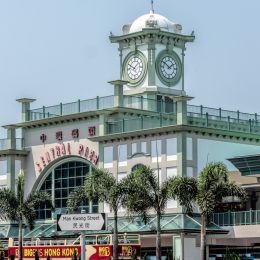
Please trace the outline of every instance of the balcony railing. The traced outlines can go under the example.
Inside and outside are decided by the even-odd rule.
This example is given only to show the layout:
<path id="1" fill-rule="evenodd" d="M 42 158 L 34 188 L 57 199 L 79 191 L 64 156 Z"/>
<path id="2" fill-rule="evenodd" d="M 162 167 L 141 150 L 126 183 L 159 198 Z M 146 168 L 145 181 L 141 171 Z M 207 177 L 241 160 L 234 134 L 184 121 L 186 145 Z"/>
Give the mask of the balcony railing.
<path id="1" fill-rule="evenodd" d="M 11 145 L 11 139 L 0 139 L 0 150 L 7 150 L 12 148 Z M 23 144 L 23 139 L 21 138 L 16 138 L 16 142 L 15 149 L 18 150 L 22 150 L 24 145 Z"/>
<path id="2" fill-rule="evenodd" d="M 97 97 L 93 99 L 85 100 L 79 100 L 75 102 L 65 104 L 61 103 L 58 105 L 46 107 L 44 106 L 41 108 L 30 110 L 28 111 L 28 115 L 29 121 L 40 120 L 42 119 L 55 117 L 85 112 L 93 111 L 101 109 L 112 108 L 114 107 L 114 96 L 107 96 L 105 97 Z M 159 101 L 152 99 L 144 98 L 140 96 L 123 96 L 123 107 L 128 108 L 157 112 L 170 113 L 176 111 L 176 104 L 171 101 Z"/>
<path id="3" fill-rule="evenodd" d="M 254 114 L 243 113 L 239 111 L 230 111 L 226 110 L 192 105 L 187 105 L 187 121 L 189 125 L 206 128 L 211 128 L 229 131 L 248 133 L 259 134 L 260 136 L 260 115 Z M 37 120 L 85 112 L 115 107 L 115 96 L 105 96 L 87 100 L 79 100 L 75 102 L 63 104 L 61 102 L 59 105 L 35 109 L 28 111 L 29 121 Z M 128 108 L 156 112 L 173 116 L 177 114 L 177 108 L 176 103 L 169 99 L 167 100 L 158 100 L 150 99 L 139 96 L 124 96 L 122 106 Z M 117 133 L 143 129 L 155 128 L 161 126 L 159 121 L 146 122 L 147 117 L 144 119 L 138 118 L 121 120 L 107 123 L 107 133 Z M 171 125 L 173 122 L 169 122 L 161 125 Z M 130 120 L 134 124 L 130 126 Z"/>
<path id="4" fill-rule="evenodd" d="M 233 212 L 229 211 L 224 213 L 215 213 L 213 217 L 213 222 L 218 225 L 221 226 L 227 226 L 246 225 L 256 225 L 260 224 L 260 210 L 248 210 L 250 211 L 245 211 Z"/>
<path id="5" fill-rule="evenodd" d="M 160 114 L 157 116 L 144 116 L 133 118 L 124 119 L 116 121 L 108 122 L 106 124 L 106 134 L 112 134 L 119 133 L 136 131 L 141 130 L 156 128 L 173 125 L 176 125 L 176 115 L 172 114 Z"/>

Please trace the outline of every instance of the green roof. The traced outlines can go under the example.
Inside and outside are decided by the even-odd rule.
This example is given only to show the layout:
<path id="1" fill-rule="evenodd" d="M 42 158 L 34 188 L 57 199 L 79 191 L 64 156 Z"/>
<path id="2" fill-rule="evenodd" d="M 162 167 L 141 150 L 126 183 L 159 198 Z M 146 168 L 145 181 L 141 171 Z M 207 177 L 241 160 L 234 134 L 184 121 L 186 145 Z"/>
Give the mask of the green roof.
<path id="1" fill-rule="evenodd" d="M 199 214 L 194 214 L 193 216 L 189 216 L 185 214 L 166 214 L 162 216 L 161 223 L 161 227 L 162 233 L 178 233 L 184 231 L 192 233 L 196 233 L 200 232 L 201 226 L 200 218 Z M 119 233 L 155 233 L 157 223 L 156 216 L 153 215 L 148 218 L 147 224 L 143 222 L 140 217 L 129 218 L 127 217 L 118 217 L 118 229 Z M 25 234 L 24 238 L 41 237 L 60 237 L 67 236 L 71 237 L 79 234 L 79 232 L 67 231 L 56 231 L 56 219 L 47 223 L 41 222 L 37 222 L 34 230 L 30 231 Z M 85 234 L 90 234 L 113 233 L 113 218 L 108 218 L 108 226 L 107 230 L 103 231 L 86 231 Z M 223 229 L 214 223 L 210 223 L 207 228 L 207 233 L 227 233 L 227 231 Z"/>

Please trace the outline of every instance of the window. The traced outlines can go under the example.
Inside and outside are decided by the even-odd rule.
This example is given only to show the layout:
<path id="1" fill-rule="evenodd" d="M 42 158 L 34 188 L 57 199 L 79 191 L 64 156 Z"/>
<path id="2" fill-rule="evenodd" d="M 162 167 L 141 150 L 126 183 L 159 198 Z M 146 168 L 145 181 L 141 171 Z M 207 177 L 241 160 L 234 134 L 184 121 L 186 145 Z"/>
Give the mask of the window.
<path id="1" fill-rule="evenodd" d="M 141 168 L 145 165 L 141 164 L 137 164 L 133 166 L 131 170 L 133 172 L 140 168 Z"/>
<path id="2" fill-rule="evenodd" d="M 161 185 L 162 181 L 162 174 L 161 169 L 153 169 L 154 174 L 156 175 L 159 181 L 159 185 Z"/>
<path id="3" fill-rule="evenodd" d="M 174 110 L 174 103 L 172 99 L 166 96 L 165 97 L 165 113 L 172 113 Z"/>
<path id="4" fill-rule="evenodd" d="M 192 142 L 192 138 L 189 138 L 188 136 L 187 141 L 187 145 L 186 143 L 187 147 L 187 160 L 192 160 L 193 159 L 193 155 L 192 148 L 193 150 Z"/>
<path id="5" fill-rule="evenodd" d="M 177 167 L 170 167 L 166 169 L 166 171 L 167 179 L 172 178 L 177 176 Z"/>
<path id="6" fill-rule="evenodd" d="M 113 166 L 113 148 L 112 146 L 110 147 L 104 147 L 104 168 L 112 168 Z"/>
<path id="7" fill-rule="evenodd" d="M 177 138 L 170 138 L 172 139 L 167 139 L 166 142 L 166 149 L 167 157 L 167 161 L 176 160 L 177 160 Z"/>
<path id="8" fill-rule="evenodd" d="M 132 146 L 132 155 L 136 153 L 137 153 L 137 143 L 132 143 L 131 148 Z"/>
<path id="9" fill-rule="evenodd" d="M 191 167 L 187 167 L 187 177 L 193 177 L 193 168 Z"/>
<path id="10" fill-rule="evenodd" d="M 143 153 L 147 153 L 147 143 L 145 142 L 141 142 L 141 152 Z"/>
<path id="11" fill-rule="evenodd" d="M 177 208 L 177 201 L 172 199 L 173 200 L 169 200 L 167 203 L 167 208 Z"/>
<path id="12" fill-rule="evenodd" d="M 119 145 L 118 148 L 118 165 L 121 166 L 127 166 L 127 145 L 125 144 L 123 145 Z"/>
<path id="13" fill-rule="evenodd" d="M 49 174 L 41 186 L 39 191 L 44 191 L 48 193 L 52 196 L 56 213 L 57 212 L 65 212 L 67 209 L 67 200 L 70 193 L 77 187 L 82 185 L 87 174 L 89 174 L 92 170 L 92 165 L 82 162 L 76 161 L 74 162 L 67 162 L 60 165 L 53 170 Z M 84 200 L 79 210 L 80 213 L 83 208 L 87 212 L 98 212 L 98 200 L 92 201 L 92 208 L 90 208 L 89 200 Z M 51 218 L 51 209 L 44 207 L 42 207 L 37 210 L 37 219 L 46 219 Z"/>
<path id="14" fill-rule="evenodd" d="M 157 158 L 158 158 L 158 162 L 161 162 L 161 140 L 154 140 L 156 141 L 152 141 L 151 144 L 151 148 L 152 152 L 151 150 L 152 156 L 152 162 L 157 162 Z"/>

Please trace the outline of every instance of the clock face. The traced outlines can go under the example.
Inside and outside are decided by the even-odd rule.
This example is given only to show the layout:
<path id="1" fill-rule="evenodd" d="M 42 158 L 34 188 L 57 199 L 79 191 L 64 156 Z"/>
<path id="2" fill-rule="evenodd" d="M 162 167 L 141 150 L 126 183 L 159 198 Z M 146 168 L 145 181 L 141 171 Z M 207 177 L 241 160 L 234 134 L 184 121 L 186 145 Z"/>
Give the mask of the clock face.
<path id="1" fill-rule="evenodd" d="M 126 57 L 123 64 L 124 71 L 123 72 L 123 76 L 124 80 L 128 81 L 130 86 L 136 86 L 141 83 L 144 78 L 146 74 L 146 70 L 147 65 L 146 58 L 142 52 L 138 51 L 134 51 L 134 52 L 129 53 Z"/>
<path id="2" fill-rule="evenodd" d="M 127 64 L 127 73 L 130 79 L 135 80 L 136 80 L 142 75 L 143 67 L 143 63 L 141 59 L 138 57 L 135 56 L 131 57 Z"/>
<path id="3" fill-rule="evenodd" d="M 170 56 L 166 56 L 161 60 L 160 67 L 161 71 L 163 76 L 167 79 L 172 79 L 176 76 L 177 72 L 177 65 L 174 59 Z"/>
<path id="4" fill-rule="evenodd" d="M 181 61 L 178 55 L 174 52 L 170 50 L 165 50 L 160 53 L 159 54 L 156 61 L 156 69 L 158 77 L 163 84 L 169 87 L 176 85 L 179 81 L 181 77 L 182 73 L 182 66 Z"/>

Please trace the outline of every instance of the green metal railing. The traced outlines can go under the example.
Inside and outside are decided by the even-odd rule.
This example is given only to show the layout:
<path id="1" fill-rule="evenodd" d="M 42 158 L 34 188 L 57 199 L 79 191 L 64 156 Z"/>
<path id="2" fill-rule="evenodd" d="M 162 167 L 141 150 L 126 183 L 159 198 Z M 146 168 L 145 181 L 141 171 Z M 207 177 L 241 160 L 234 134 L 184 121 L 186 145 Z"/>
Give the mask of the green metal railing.
<path id="1" fill-rule="evenodd" d="M 28 111 L 28 115 L 29 121 L 39 120 L 42 119 L 55 117 L 84 112 L 93 111 L 101 109 L 112 108 L 114 107 L 114 96 L 107 96 L 105 97 L 97 97 L 93 99 L 85 100 L 79 100 L 75 102 L 65 104 L 61 103 L 58 105 L 46 107 L 44 106 L 41 108 L 30 110 Z M 140 96 L 123 96 L 123 107 L 128 108 L 157 112 L 170 113 L 176 112 L 176 103 L 167 101 L 159 101 L 152 99 L 144 98 Z"/>
<path id="2" fill-rule="evenodd" d="M 248 210 L 250 211 L 246 211 L 232 212 L 230 211 L 222 213 L 215 213 L 213 216 L 213 222 L 218 225 L 221 226 L 227 226 L 246 225 L 256 225 L 260 224 L 260 210 Z"/>
<path id="3" fill-rule="evenodd" d="M 200 127 L 219 129 L 221 130 L 247 133 L 260 134 L 260 115 L 255 114 L 243 113 L 239 111 L 232 111 L 226 110 L 193 105 L 187 105 L 187 121 L 188 125 Z M 105 97 L 97 97 L 93 99 L 83 100 L 79 100 L 75 102 L 65 104 L 61 103 L 55 106 L 45 107 L 28 111 L 29 115 L 28 114 L 29 121 L 62 116 L 72 114 L 109 108 L 113 108 L 115 96 L 107 96 Z M 175 116 L 177 113 L 177 108 L 176 103 L 169 99 L 167 100 L 158 100 L 150 99 L 139 96 L 124 96 L 122 106 L 126 108 L 149 111 L 158 112 L 158 116 L 161 114 L 166 115 L 164 114 Z M 144 129 L 154 128 L 167 125 L 176 124 L 176 122 L 164 122 L 161 124 L 159 120 L 152 120 L 148 122 L 149 117 L 143 118 L 134 118 L 116 121 L 107 123 L 107 133 L 118 133 Z"/>
<path id="4" fill-rule="evenodd" d="M 116 121 L 108 122 L 106 124 L 106 134 L 111 134 L 127 132 L 131 132 L 141 130 L 156 128 L 173 125 L 176 125 L 176 115 L 170 114 L 160 114 L 157 116 L 145 116 L 133 118 L 124 119 Z"/>
<path id="5" fill-rule="evenodd" d="M 30 110 L 28 111 L 28 115 L 29 121 L 39 120 L 42 119 L 55 117 L 68 115 L 73 114 L 90 111 L 94 111 L 99 109 L 103 109 L 110 108 L 114 106 L 114 96 L 108 96 L 104 97 L 97 97 L 93 99 L 85 100 L 79 100 L 75 102 L 69 103 L 64 103 L 66 104 L 61 103 L 58 105 L 46 107 L 44 106 L 41 108 Z"/>
<path id="6" fill-rule="evenodd" d="M 6 150 L 11 149 L 11 139 L 0 139 L 0 150 Z M 15 147 L 16 150 L 22 150 L 24 146 L 23 143 L 23 139 L 21 138 L 16 138 Z"/>

